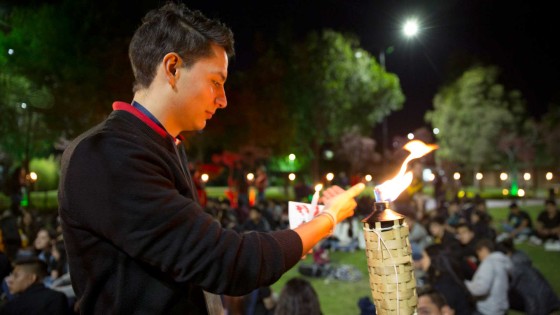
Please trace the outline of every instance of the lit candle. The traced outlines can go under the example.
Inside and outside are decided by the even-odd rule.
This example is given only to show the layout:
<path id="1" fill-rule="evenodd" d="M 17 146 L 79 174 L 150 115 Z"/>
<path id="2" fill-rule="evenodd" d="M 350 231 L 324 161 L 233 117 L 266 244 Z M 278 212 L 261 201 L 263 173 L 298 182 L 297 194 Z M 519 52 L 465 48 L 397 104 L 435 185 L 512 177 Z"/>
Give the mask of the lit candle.
<path id="1" fill-rule="evenodd" d="M 322 184 L 317 184 L 315 187 L 315 192 L 312 198 L 311 207 L 313 209 L 315 209 L 318 203 L 320 191 L 322 190 L 323 186 Z"/>

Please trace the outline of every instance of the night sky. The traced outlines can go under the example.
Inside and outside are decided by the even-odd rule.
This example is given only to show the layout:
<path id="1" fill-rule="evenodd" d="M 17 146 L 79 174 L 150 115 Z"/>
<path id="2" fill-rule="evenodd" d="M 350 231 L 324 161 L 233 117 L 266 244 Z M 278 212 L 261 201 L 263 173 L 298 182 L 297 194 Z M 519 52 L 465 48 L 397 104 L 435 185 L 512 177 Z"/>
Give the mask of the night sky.
<path id="1" fill-rule="evenodd" d="M 362 47 L 377 56 L 381 50 L 389 46 L 394 46 L 394 52 L 386 57 L 386 68 L 399 76 L 403 90 L 407 99 L 402 110 L 392 114 L 389 119 L 389 135 L 402 135 L 426 125 L 423 119 L 425 111 L 432 108 L 432 100 L 439 87 L 456 74 L 454 64 L 461 64 L 461 60 L 468 58 L 499 66 L 503 72 L 503 81 L 508 89 L 520 89 L 528 102 L 528 113 L 537 118 L 545 112 L 550 101 L 559 99 L 556 89 L 560 86 L 560 59 L 553 47 L 558 36 L 557 13 L 552 2 L 471 0 L 409 1 L 376 1 L 338 0 L 306 1 L 284 0 L 274 2 L 262 1 L 250 4 L 238 1 L 185 1 L 189 7 L 203 11 L 207 15 L 219 18 L 233 29 L 236 36 L 237 58 L 232 62 L 231 71 L 241 68 L 256 56 L 251 47 L 256 32 L 272 37 L 281 25 L 290 25 L 302 35 L 309 31 L 328 27 L 337 31 L 354 33 L 359 37 Z M 402 21 L 413 16 L 421 22 L 421 32 L 415 40 L 407 40 L 400 32 Z"/>
<path id="2" fill-rule="evenodd" d="M 376 56 L 387 47 L 394 46 L 394 52 L 386 56 L 386 69 L 399 76 L 406 99 L 403 109 L 389 116 L 389 136 L 402 135 L 426 125 L 424 121 L 424 113 L 432 107 L 432 100 L 439 87 L 460 74 L 458 65 L 466 66 L 465 60 L 477 60 L 487 65 L 498 65 L 503 71 L 502 81 L 508 89 L 520 89 L 528 103 L 528 113 L 538 119 L 545 111 L 551 101 L 559 103 L 560 95 L 557 90 L 560 86 L 560 59 L 556 50 L 558 34 L 558 14 L 553 1 L 496 0 L 431 0 L 427 1 L 393 0 L 286 0 L 274 1 L 196 0 L 182 0 L 192 9 L 199 9 L 207 16 L 219 19 L 232 28 L 236 39 L 236 57 L 230 62 L 230 74 L 245 68 L 258 57 L 253 47 L 255 37 L 274 38 L 279 29 L 288 27 L 303 38 L 309 31 L 330 28 L 336 31 L 354 33 L 360 40 L 361 46 Z M 130 36 L 146 12 L 163 4 L 162 0 L 98 0 L 93 3 L 101 15 L 107 14 L 107 22 L 115 33 L 123 37 Z M 420 33 L 414 40 L 406 39 L 401 32 L 402 22 L 409 17 L 416 17 L 421 25 Z M 15 5 L 28 2 L 42 3 L 36 0 L 7 0 Z M 231 105 L 229 114 L 235 114 Z M 58 0 L 46 0 L 55 4 Z M 120 20 L 115 21 L 114 16 L 119 16 Z M 381 133 L 377 129 L 376 138 Z"/>

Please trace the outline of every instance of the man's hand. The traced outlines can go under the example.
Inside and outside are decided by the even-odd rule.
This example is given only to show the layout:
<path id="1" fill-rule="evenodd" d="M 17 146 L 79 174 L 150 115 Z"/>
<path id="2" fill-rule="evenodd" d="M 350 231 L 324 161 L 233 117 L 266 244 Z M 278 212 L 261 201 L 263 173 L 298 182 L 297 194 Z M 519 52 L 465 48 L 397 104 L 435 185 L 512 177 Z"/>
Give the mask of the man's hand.
<path id="1" fill-rule="evenodd" d="M 345 191 L 341 187 L 337 186 L 333 186 L 324 191 L 322 196 L 322 200 L 325 205 L 324 211 L 328 211 L 332 213 L 335 217 L 337 222 L 340 222 L 354 214 L 354 209 L 356 208 L 357 204 L 353 198 L 357 196 L 362 192 L 365 187 L 364 183 L 358 183 Z"/>

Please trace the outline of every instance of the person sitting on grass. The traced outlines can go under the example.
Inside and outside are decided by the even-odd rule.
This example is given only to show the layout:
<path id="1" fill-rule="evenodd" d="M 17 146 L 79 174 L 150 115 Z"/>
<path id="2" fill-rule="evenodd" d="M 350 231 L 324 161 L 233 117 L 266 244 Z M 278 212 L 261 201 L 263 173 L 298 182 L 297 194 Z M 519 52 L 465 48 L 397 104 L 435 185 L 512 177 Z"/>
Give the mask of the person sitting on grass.
<path id="1" fill-rule="evenodd" d="M 560 245 L 559 241 L 560 237 L 560 213 L 557 208 L 555 200 L 547 200 L 545 203 L 545 209 L 539 214 L 535 223 L 536 227 L 536 235 L 538 238 L 538 243 L 546 242 L 551 243 L 558 243 L 558 250 L 560 250 Z"/>
<path id="2" fill-rule="evenodd" d="M 280 293 L 274 314 L 277 315 L 322 315 L 319 298 L 315 290 L 310 282 L 302 278 L 297 277 L 291 279 L 285 284 Z"/>
<path id="3" fill-rule="evenodd" d="M 560 300 L 550 284 L 538 269 L 533 266 L 531 260 L 528 255 L 524 252 L 515 248 L 513 241 L 510 238 L 498 243 L 498 249 L 510 257 L 513 265 L 509 287 L 508 298 L 509 296 L 510 309 L 522 312 L 527 315 L 551 314 L 552 312 L 560 310 Z"/>
<path id="4" fill-rule="evenodd" d="M 0 314 L 70 314 L 70 308 L 66 295 L 48 288 L 42 283 L 47 274 L 47 268 L 46 263 L 36 258 L 32 257 L 15 261 L 13 271 L 6 279 L 10 293 L 15 297 L 4 304 L 0 310 Z"/>
<path id="5" fill-rule="evenodd" d="M 497 242 L 501 241 L 508 237 L 515 239 L 516 242 L 523 242 L 533 234 L 532 221 L 529 215 L 526 211 L 520 209 L 516 202 L 514 202 L 509 205 L 510 211 L 506 222 L 504 222 L 502 226 L 504 231 L 504 233 L 497 237 Z"/>
<path id="6" fill-rule="evenodd" d="M 473 276 L 472 280 L 465 280 L 465 284 L 469 291 L 476 299 L 476 314 L 493 315 L 505 314 L 509 308 L 508 294 L 509 282 L 509 277 L 513 267 L 511 259 L 501 252 L 496 251 L 494 241 L 487 239 L 481 239 L 476 244 L 475 249 L 478 257 L 481 262 Z"/>

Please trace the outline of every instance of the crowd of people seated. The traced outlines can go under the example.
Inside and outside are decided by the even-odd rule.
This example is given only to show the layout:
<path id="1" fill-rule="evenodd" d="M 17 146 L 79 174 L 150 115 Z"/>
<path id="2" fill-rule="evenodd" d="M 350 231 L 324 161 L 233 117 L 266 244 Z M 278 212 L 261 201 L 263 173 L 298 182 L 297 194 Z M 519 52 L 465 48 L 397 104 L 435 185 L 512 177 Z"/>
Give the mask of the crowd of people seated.
<path id="1" fill-rule="evenodd" d="M 0 314 L 77 314 L 77 309 L 75 295 L 72 288 L 62 233 L 56 214 L 50 215 L 35 213 L 31 210 L 19 207 L 12 207 L 3 212 L 0 222 L 0 278 L 2 282 L 0 290 Z"/>
<path id="2" fill-rule="evenodd" d="M 554 200 L 547 200 L 543 211 L 538 214 L 536 222 L 532 222 L 530 215 L 515 202 L 510 203 L 508 217 L 502 222 L 495 222 L 487 210 L 485 200 L 478 198 L 471 200 L 456 200 L 440 203 L 436 209 L 420 214 L 403 207 L 410 233 L 410 239 L 419 293 L 428 289 L 439 294 L 443 301 L 435 304 L 442 310 L 449 308 L 456 314 L 506 314 L 510 309 L 529 314 L 549 314 L 560 310 L 560 300 L 550 284 L 532 264 L 531 260 L 523 251 L 516 249 L 515 245 L 524 242 L 533 245 L 545 244 L 544 250 L 560 250 L 555 248 L 560 239 L 560 216 Z"/>
<path id="3" fill-rule="evenodd" d="M 445 314 L 450 309 L 456 314 L 505 314 L 510 308 L 528 314 L 547 314 L 560 309 L 560 300 L 548 282 L 532 264 L 531 259 L 514 246 L 522 242 L 542 246 L 547 250 L 560 250 L 560 213 L 554 200 L 547 200 L 534 223 L 529 214 L 513 201 L 509 207 L 510 211 L 505 222 L 496 222 L 488 212 L 485 200 L 477 198 L 470 200 L 442 201 L 434 210 L 410 211 L 410 205 L 395 204 L 396 210 L 404 215 L 410 232 L 409 236 L 419 292 L 419 309 L 436 307 Z M 0 279 L 4 279 L 0 288 L 0 314 L 11 314 L 21 310 L 30 310 L 34 307 L 45 307 L 43 303 L 49 303 L 50 307 L 60 307 L 56 314 L 77 314 L 76 299 L 71 285 L 62 232 L 56 215 L 43 215 L 22 208 L 6 210 L 0 218 Z M 204 208 L 224 227 L 233 229 L 241 233 L 264 232 L 289 228 L 287 201 L 268 200 L 261 195 L 253 204 L 244 201 L 233 206 L 229 199 L 206 198 Z M 312 254 L 316 264 L 321 268 L 329 264 L 328 252 L 364 249 L 360 220 L 371 211 L 372 199 L 359 199 L 355 217 L 339 223 L 331 238 L 319 243 Z M 279 294 L 267 286 L 242 297 L 222 297 L 229 314 L 273 314 L 279 303 Z M 36 303 L 24 302 L 31 298 Z"/>

